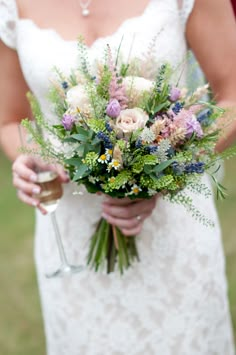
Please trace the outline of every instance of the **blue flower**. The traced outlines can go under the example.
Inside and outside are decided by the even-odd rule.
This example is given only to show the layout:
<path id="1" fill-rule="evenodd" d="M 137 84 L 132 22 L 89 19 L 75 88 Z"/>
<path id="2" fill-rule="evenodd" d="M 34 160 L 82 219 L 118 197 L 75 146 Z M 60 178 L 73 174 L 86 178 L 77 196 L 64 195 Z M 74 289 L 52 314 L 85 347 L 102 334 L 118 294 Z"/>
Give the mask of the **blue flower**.
<path id="1" fill-rule="evenodd" d="M 175 175 L 182 175 L 184 173 L 185 169 L 184 165 L 183 164 L 179 164 L 179 163 L 175 161 L 176 162 L 174 162 L 171 164 L 173 171 Z"/>
<path id="2" fill-rule="evenodd" d="M 135 147 L 138 148 L 142 148 L 143 144 L 142 146 L 142 142 L 139 138 L 135 143 Z"/>
<path id="3" fill-rule="evenodd" d="M 106 129 L 108 132 L 112 132 L 113 130 L 111 126 L 107 121 L 105 124 Z"/>
<path id="4" fill-rule="evenodd" d="M 183 108 L 183 104 L 179 102 L 176 102 L 174 106 L 172 107 L 172 111 L 177 115 L 182 109 Z"/>
<path id="5" fill-rule="evenodd" d="M 97 137 L 104 142 L 104 147 L 108 149 L 112 149 L 113 147 L 113 146 L 108 135 L 107 135 L 103 132 L 101 131 L 97 133 Z"/>
<path id="6" fill-rule="evenodd" d="M 213 111 L 211 111 L 213 110 L 208 108 L 202 111 L 197 115 L 197 119 L 200 124 L 204 126 L 208 126 L 211 123 L 209 118 L 211 115 Z"/>
<path id="7" fill-rule="evenodd" d="M 155 145 L 149 145 L 151 146 L 146 146 L 145 148 L 148 152 L 150 154 L 154 154 L 158 149 L 159 148 Z"/>
<path id="8" fill-rule="evenodd" d="M 190 174 L 196 173 L 199 174 L 203 174 L 204 172 L 204 168 L 205 164 L 202 162 L 199 162 L 195 163 L 191 163 L 185 166 L 185 170 L 184 168 L 185 173 Z"/>
<path id="9" fill-rule="evenodd" d="M 63 81 L 61 85 L 63 86 L 61 87 L 65 90 L 68 89 L 69 86 L 67 82 L 65 81 Z"/>

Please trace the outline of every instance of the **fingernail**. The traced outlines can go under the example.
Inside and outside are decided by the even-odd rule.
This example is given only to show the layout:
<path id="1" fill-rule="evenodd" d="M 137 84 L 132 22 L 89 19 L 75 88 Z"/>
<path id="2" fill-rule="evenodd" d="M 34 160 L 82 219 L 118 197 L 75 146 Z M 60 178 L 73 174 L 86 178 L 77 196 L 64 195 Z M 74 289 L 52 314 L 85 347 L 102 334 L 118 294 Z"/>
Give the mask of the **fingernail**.
<path id="1" fill-rule="evenodd" d="M 35 182 L 37 181 L 37 175 L 33 174 L 30 176 L 30 181 Z"/>
<path id="2" fill-rule="evenodd" d="M 32 206 L 37 207 L 38 203 L 37 201 L 33 201 L 32 204 Z"/>
<path id="3" fill-rule="evenodd" d="M 34 187 L 32 190 L 33 194 L 39 194 L 41 190 L 40 187 Z"/>

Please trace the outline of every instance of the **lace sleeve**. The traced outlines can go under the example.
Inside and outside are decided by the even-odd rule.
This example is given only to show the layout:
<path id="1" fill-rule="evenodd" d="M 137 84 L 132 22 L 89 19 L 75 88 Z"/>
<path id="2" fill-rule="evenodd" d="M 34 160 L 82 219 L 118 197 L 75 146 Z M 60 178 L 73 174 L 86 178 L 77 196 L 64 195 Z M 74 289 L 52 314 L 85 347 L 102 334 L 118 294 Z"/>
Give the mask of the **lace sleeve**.
<path id="1" fill-rule="evenodd" d="M 16 4 L 15 0 L 0 0 L 0 39 L 8 46 L 13 49 L 17 48 L 16 47 L 16 24 L 18 17 Z"/>
<path id="2" fill-rule="evenodd" d="M 180 11 L 180 15 L 181 21 L 184 27 L 185 27 L 186 24 L 189 16 L 191 14 L 191 10 L 192 12 L 194 6 L 195 0 L 178 0 Z"/>

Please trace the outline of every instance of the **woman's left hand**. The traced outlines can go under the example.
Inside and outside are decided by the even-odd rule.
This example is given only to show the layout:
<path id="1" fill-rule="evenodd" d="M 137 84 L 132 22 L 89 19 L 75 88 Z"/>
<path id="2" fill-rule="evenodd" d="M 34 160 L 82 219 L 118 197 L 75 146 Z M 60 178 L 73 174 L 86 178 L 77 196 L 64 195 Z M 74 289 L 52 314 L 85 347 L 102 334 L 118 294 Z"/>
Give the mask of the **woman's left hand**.
<path id="1" fill-rule="evenodd" d="M 104 202 L 103 201 L 102 217 L 106 219 L 110 224 L 117 226 L 121 230 L 124 235 L 129 236 L 135 236 L 141 232 L 144 220 L 151 215 L 154 208 L 155 208 L 157 199 L 157 195 L 149 199 L 131 200 L 127 198 L 120 199 L 107 196 Z"/>

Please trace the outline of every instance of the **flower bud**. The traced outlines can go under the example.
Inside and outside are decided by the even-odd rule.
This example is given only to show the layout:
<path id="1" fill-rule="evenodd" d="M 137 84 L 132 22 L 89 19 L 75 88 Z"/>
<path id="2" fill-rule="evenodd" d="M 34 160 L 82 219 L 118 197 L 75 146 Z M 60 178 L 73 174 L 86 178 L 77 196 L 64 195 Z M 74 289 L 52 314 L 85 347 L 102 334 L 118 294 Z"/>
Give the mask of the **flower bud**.
<path id="1" fill-rule="evenodd" d="M 181 96 L 181 90 L 175 87 L 172 87 L 170 91 L 170 95 L 169 97 L 170 101 L 174 102 L 178 100 Z"/>
<path id="2" fill-rule="evenodd" d="M 109 117 L 113 118 L 117 118 L 120 114 L 121 108 L 119 101 L 116 99 L 111 99 L 106 109 L 106 113 Z"/>
<path id="3" fill-rule="evenodd" d="M 62 120 L 62 125 L 64 126 L 65 130 L 70 131 L 73 127 L 75 122 L 75 118 L 72 115 L 68 114 L 64 114 Z"/>

